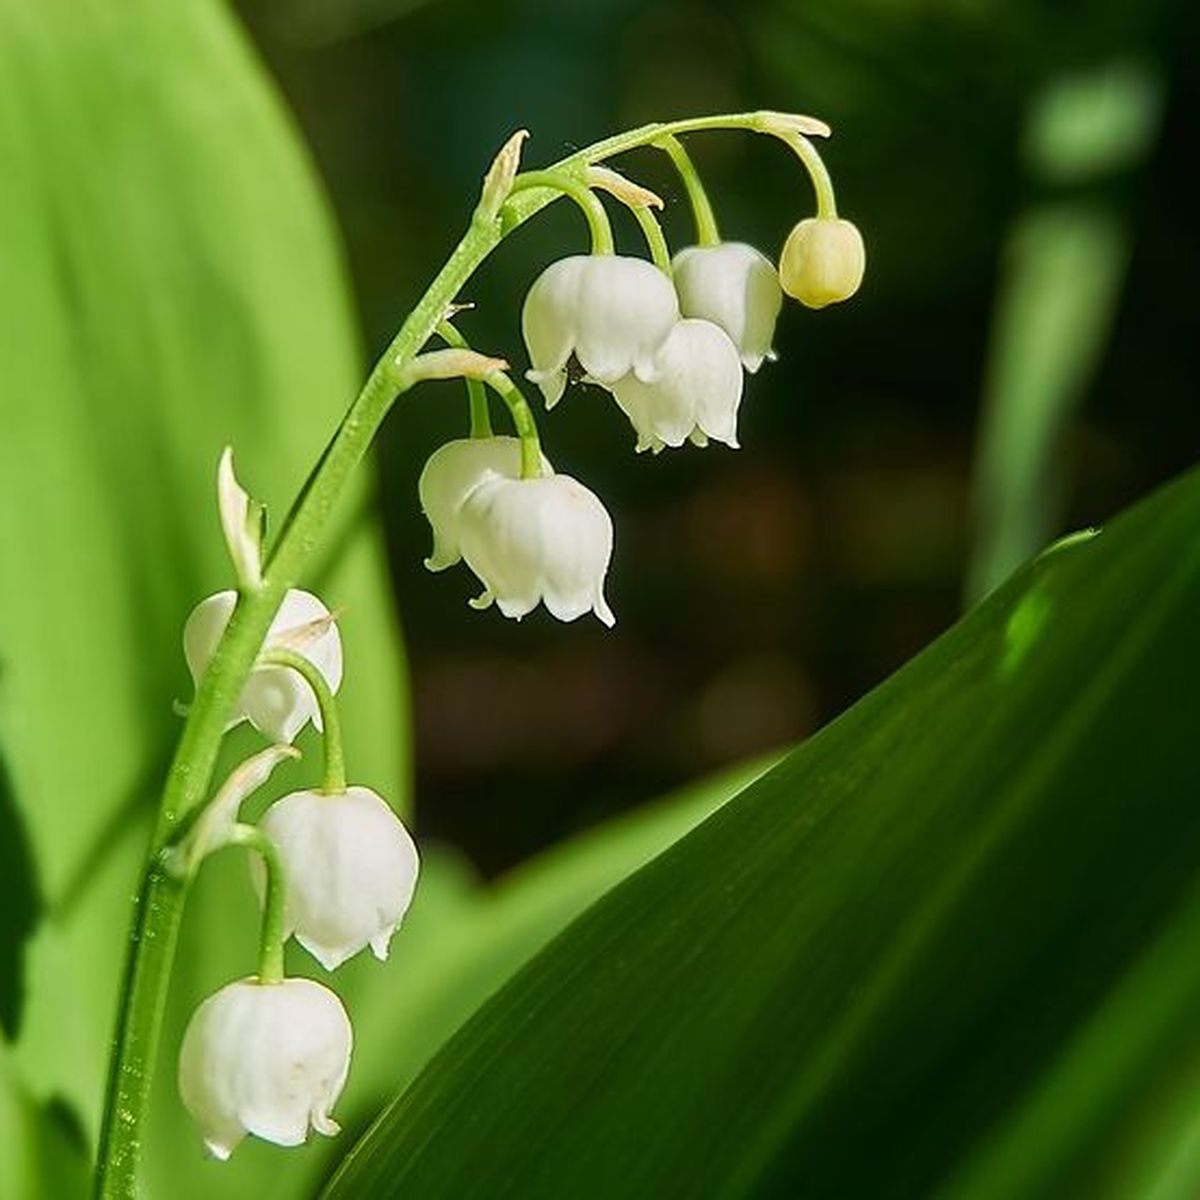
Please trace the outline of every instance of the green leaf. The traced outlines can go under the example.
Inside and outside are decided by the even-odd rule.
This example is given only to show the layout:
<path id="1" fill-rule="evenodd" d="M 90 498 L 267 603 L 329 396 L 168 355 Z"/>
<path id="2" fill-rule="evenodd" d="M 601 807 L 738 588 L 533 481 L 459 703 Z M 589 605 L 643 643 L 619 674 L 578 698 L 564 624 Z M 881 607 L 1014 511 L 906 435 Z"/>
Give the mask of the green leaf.
<path id="1" fill-rule="evenodd" d="M 105 874 L 105 853 L 154 801 L 179 724 L 171 705 L 192 691 L 180 650 L 180 627 L 197 599 L 232 583 L 216 510 L 216 465 L 223 445 L 234 444 L 241 480 L 278 523 L 357 388 L 360 365 L 331 224 L 308 164 L 257 65 L 219 0 L 90 0 L 69 6 L 0 0 L 0 368 L 0 733 L 48 908 L 90 908 L 89 882 Z M 320 573 L 324 598 L 343 609 L 349 669 L 340 703 L 357 774 L 402 807 L 407 803 L 408 728 L 403 670 L 377 529 L 360 496 L 349 501 Z M 56 1012 L 70 1003 L 88 1038 L 56 1037 L 53 1021 L 39 1019 L 17 1056 L 37 1093 L 67 1097 L 94 1133 L 135 873 L 124 879 L 122 912 L 94 931 L 98 944 L 79 962 L 66 948 L 75 935 L 53 918 L 36 935 L 33 1006 Z"/>
<path id="2" fill-rule="evenodd" d="M 13 1039 L 19 1030 L 24 997 L 23 945 L 36 923 L 42 906 L 24 827 L 16 810 L 6 763 L 0 753 L 0 879 L 3 883 L 3 902 L 0 906 L 0 1038 Z"/>
<path id="3" fill-rule="evenodd" d="M 87 1194 L 87 1160 L 82 1146 L 56 1118 L 55 1113 L 38 1105 L 26 1092 L 11 1064 L 6 1046 L 0 1040 L 0 1148 L 0 1195 L 9 1200 L 74 1200 Z"/>
<path id="4" fill-rule="evenodd" d="M 1200 1167 L 1192 1148 L 1200 1094 L 1200 955 L 1200 760 L 1194 738 L 1200 707 L 1200 474 L 1193 473 L 1087 539 L 1074 539 L 1041 557 L 914 661 L 660 857 L 602 899 L 513 979 L 460 1031 L 349 1155 L 325 1196 L 438 1198 L 849 1196 L 1089 1197 L 1196 1194 Z"/>
<path id="5" fill-rule="evenodd" d="M 1024 214 L 1010 232 L 990 348 L 979 443 L 973 483 L 978 538 L 969 572 L 968 593 L 975 599 L 1005 580 L 1029 555 L 1052 538 L 1065 497 L 1069 472 L 1063 462 L 1065 433 L 1076 416 L 1103 352 L 1125 278 L 1129 241 L 1123 222 L 1105 207 L 1089 201 L 1066 201 L 1036 208 Z"/>
<path id="6" fill-rule="evenodd" d="M 406 928 L 395 947 L 402 984 L 383 983 L 376 966 L 363 957 L 346 977 L 357 1031 L 384 1052 L 363 1056 L 356 1068 L 345 1111 L 353 1117 L 374 1115 L 388 1096 L 413 1077 L 450 1035 L 526 961 L 604 893 L 672 844 L 765 770 L 766 763 L 755 762 L 725 772 L 560 844 L 486 888 L 444 890 L 419 929 Z"/>
<path id="7" fill-rule="evenodd" d="M 978 535 L 969 571 L 968 594 L 976 599 L 998 584 L 1055 534 L 1066 495 L 1065 436 L 1082 405 L 1103 354 L 1122 293 L 1130 247 L 1129 222 L 1111 187 L 1112 173 L 1137 168 L 1153 149 L 1160 123 L 1163 82 L 1150 64 L 1120 60 L 1052 79 L 1031 104 L 1026 127 L 1026 165 L 1035 183 L 1087 185 L 1083 193 L 1034 205 L 1016 220 L 1007 240 L 987 364 L 973 498 Z"/>

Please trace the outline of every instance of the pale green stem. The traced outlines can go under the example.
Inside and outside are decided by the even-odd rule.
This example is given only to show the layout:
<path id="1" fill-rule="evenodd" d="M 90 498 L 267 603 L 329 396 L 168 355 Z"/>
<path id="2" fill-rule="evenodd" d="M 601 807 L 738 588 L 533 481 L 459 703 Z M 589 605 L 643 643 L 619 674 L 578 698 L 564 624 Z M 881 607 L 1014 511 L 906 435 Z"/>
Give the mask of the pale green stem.
<path id="1" fill-rule="evenodd" d="M 532 411 L 520 390 L 506 373 L 497 371 L 487 375 L 484 380 L 501 398 L 508 408 L 521 444 L 521 479 L 537 478 L 542 475 L 542 454 L 539 435 Z"/>
<path id="2" fill-rule="evenodd" d="M 721 242 L 714 211 L 700 176 L 693 161 L 681 142 L 673 135 L 668 135 L 655 142 L 656 146 L 667 154 L 684 184 L 693 213 L 697 231 L 697 244 L 701 246 L 714 246 Z"/>
<path id="3" fill-rule="evenodd" d="M 641 228 L 653 261 L 668 277 L 672 278 L 671 254 L 660 224 L 651 209 L 645 205 L 631 202 L 628 207 Z"/>
<path id="4" fill-rule="evenodd" d="M 806 137 L 798 134 L 782 138 L 794 151 L 808 172 L 814 188 L 817 204 L 817 217 L 823 219 L 837 219 L 837 209 L 833 186 L 828 170 L 815 147 Z"/>
<path id="5" fill-rule="evenodd" d="M 636 148 L 653 145 L 667 136 L 714 130 L 744 130 L 781 138 L 791 144 L 790 131 L 781 127 L 778 113 L 764 110 L 651 123 L 592 144 L 559 161 L 552 169 L 556 172 L 572 172 L 584 166 L 601 162 Z M 549 188 L 527 188 L 507 202 L 501 213 L 504 233 L 522 223 L 557 197 Z"/>
<path id="6" fill-rule="evenodd" d="M 469 404 L 470 420 L 470 437 L 475 438 L 484 438 L 493 436 L 493 432 L 485 389 L 479 379 L 468 377 L 465 381 Z M 470 348 L 465 338 L 447 319 L 438 325 L 437 334 L 450 346 L 466 349 Z"/>
<path id="7" fill-rule="evenodd" d="M 286 648 L 272 647 L 262 654 L 259 661 L 262 665 L 282 667 L 296 671 L 314 693 L 321 716 L 324 751 L 324 781 L 322 791 L 331 794 L 340 794 L 346 791 L 346 770 L 339 714 L 336 701 L 327 681 L 317 666 L 300 652 Z"/>
<path id="8" fill-rule="evenodd" d="M 522 172 L 514 178 L 512 194 L 527 190 L 547 187 L 555 189 L 575 202 L 587 220 L 591 237 L 591 253 L 597 255 L 612 255 L 615 249 L 611 225 L 601 201 L 586 183 L 571 173 L 554 169 Z"/>
<path id="9" fill-rule="evenodd" d="M 187 883 L 166 870 L 160 854 L 182 824 L 205 801 L 227 723 L 288 587 L 295 586 L 313 555 L 335 505 L 403 385 L 404 368 L 432 336 L 458 292 L 505 235 L 564 194 L 557 186 L 528 186 L 507 201 L 497 219 L 478 209 L 470 226 L 370 374 L 298 496 L 271 552 L 260 587 L 243 590 L 217 649 L 199 683 L 168 773 L 136 904 L 122 989 L 97 1159 L 94 1194 L 104 1200 L 136 1200 L 138 1170 L 146 1113 Z M 768 113 L 744 113 L 649 125 L 602 141 L 559 162 L 553 170 L 569 172 L 675 133 L 724 128 L 772 132 Z"/>
<path id="10" fill-rule="evenodd" d="M 485 389 L 477 379 L 466 379 L 469 400 L 470 420 L 469 434 L 471 438 L 479 439 L 492 437 L 494 432 L 492 427 Z"/>
<path id="11" fill-rule="evenodd" d="M 261 928 L 258 979 L 261 984 L 276 984 L 284 980 L 284 932 L 286 889 L 286 872 L 277 846 L 263 831 L 254 825 L 239 823 L 234 825 L 227 835 L 226 844 L 245 847 L 258 854 L 264 865 L 266 880 Z"/>

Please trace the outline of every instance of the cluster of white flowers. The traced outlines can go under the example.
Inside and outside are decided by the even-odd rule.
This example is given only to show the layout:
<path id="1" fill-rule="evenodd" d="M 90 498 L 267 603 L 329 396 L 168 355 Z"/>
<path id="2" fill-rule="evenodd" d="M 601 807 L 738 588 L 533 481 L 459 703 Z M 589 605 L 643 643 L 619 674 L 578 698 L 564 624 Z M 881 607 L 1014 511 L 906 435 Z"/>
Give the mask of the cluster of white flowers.
<path id="1" fill-rule="evenodd" d="M 225 1159 L 247 1133 L 287 1146 L 304 1142 L 310 1128 L 329 1135 L 338 1129 L 330 1114 L 347 1078 L 353 1037 L 349 1020 L 338 996 L 315 980 L 283 977 L 282 942 L 292 936 L 329 972 L 368 946 L 381 961 L 413 897 L 420 863 L 414 842 L 385 799 L 367 787 L 346 785 L 334 696 L 343 681 L 342 645 L 334 614 L 313 594 L 292 588 L 282 598 L 255 667 L 233 707 L 230 727 L 246 721 L 276 744 L 242 765 L 163 859 L 173 871 L 189 874 L 208 851 L 231 841 L 257 850 L 252 873 L 265 910 L 260 974 L 225 986 L 199 1006 L 184 1036 L 179 1063 L 179 1090 L 213 1155 Z M 670 255 L 658 226 L 645 224 L 655 196 L 606 169 L 592 179 L 637 206 L 655 262 L 614 254 L 600 203 L 586 188 L 580 200 L 593 221 L 593 254 L 568 256 L 544 269 L 523 302 L 522 331 L 531 364 L 526 374 L 553 409 L 573 379 L 608 390 L 634 427 L 637 451 L 719 442 L 736 448 L 744 378 L 774 357 L 772 340 L 784 293 L 815 309 L 846 298 L 859 288 L 864 266 L 863 241 L 851 223 L 826 214 L 799 222 L 787 239 L 778 268 L 751 245 L 719 242 L 706 200 L 696 210 L 703 243 Z M 463 560 L 484 587 L 472 604 L 519 620 L 541 604 L 563 622 L 591 612 L 608 627 L 615 622 L 603 590 L 613 548 L 613 522 L 597 495 L 569 475 L 558 473 L 541 451 L 533 416 L 499 360 L 474 353 L 446 322 L 439 329 L 450 346 L 405 361 L 401 388 L 423 379 L 462 377 L 497 389 L 509 406 L 520 437 L 494 436 L 479 396 L 472 395 L 472 437 L 447 442 L 428 459 L 418 483 L 419 499 L 434 534 L 427 568 L 439 572 Z M 292 793 L 271 805 L 257 826 L 238 824 L 237 810 L 310 721 L 326 738 L 326 786 Z M 242 596 L 265 588 L 261 549 L 264 510 L 238 485 L 228 450 L 217 473 L 221 520 Z M 184 629 L 184 654 L 199 691 L 239 604 L 239 590 L 218 592 L 195 607 Z M 480 213 L 495 221 L 514 181 L 522 134 L 503 150 L 486 181 Z M 831 189 L 818 206 L 833 212 Z"/>
<path id="2" fill-rule="evenodd" d="M 329 1114 L 346 1081 L 353 1039 L 349 1018 L 335 992 L 311 979 L 251 977 L 225 986 L 201 1004 L 190 1021 L 180 1051 L 178 1078 L 180 1093 L 212 1155 L 225 1160 L 247 1133 L 287 1147 L 303 1143 L 310 1127 L 323 1135 L 339 1131 Z M 414 841 L 386 801 L 367 787 L 293 791 L 269 806 L 257 828 L 273 844 L 285 880 L 282 938 L 293 937 L 329 972 L 368 946 L 381 961 L 413 897 L 420 862 Z M 271 652 L 288 651 L 303 657 L 333 695 L 340 687 L 343 670 L 342 643 L 333 614 L 314 594 L 289 589 L 271 626 L 261 657 L 236 704 L 231 726 L 244 720 L 286 748 L 309 721 L 322 730 L 322 708 L 312 686 L 297 669 L 272 663 Z M 229 590 L 207 598 L 193 610 L 184 632 L 185 657 L 198 686 L 233 612 L 238 594 Z M 266 776 L 252 770 L 229 798 L 229 811 L 215 815 L 231 826 L 242 798 Z M 262 863 L 254 858 L 251 874 L 266 904 L 267 876 Z M 206 829 L 201 854 L 222 843 Z"/>
<path id="3" fill-rule="evenodd" d="M 799 223 L 787 240 L 779 268 L 753 246 L 735 242 L 689 247 L 675 255 L 670 274 L 645 260 L 613 254 L 573 255 L 550 264 L 531 285 L 522 310 L 522 330 L 531 365 L 525 377 L 539 387 L 549 410 L 560 401 L 572 377 L 608 390 L 632 424 L 638 452 L 716 441 L 736 449 L 744 370 L 753 374 L 774 355 L 772 339 L 785 292 L 816 308 L 846 298 L 857 290 L 863 271 L 862 241 L 852 223 L 834 218 L 812 218 Z M 610 627 L 616 621 L 603 593 L 613 542 L 612 522 L 599 498 L 576 480 L 556 473 L 543 455 L 540 476 L 522 478 L 519 439 L 489 436 L 449 441 L 430 457 L 419 480 L 419 498 L 433 530 L 433 548 L 425 566 L 438 572 L 464 559 L 486 589 L 472 604 L 481 608 L 494 603 L 505 616 L 521 619 L 542 601 L 553 615 L 568 622 L 590 611 Z"/>

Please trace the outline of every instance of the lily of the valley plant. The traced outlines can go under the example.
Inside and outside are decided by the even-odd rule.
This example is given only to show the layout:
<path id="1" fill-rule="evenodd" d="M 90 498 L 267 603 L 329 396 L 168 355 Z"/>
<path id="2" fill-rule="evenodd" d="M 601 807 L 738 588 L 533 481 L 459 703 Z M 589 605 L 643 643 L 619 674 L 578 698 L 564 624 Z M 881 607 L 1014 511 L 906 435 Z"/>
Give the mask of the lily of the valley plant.
<path id="1" fill-rule="evenodd" d="M 578 383 L 606 389 L 631 422 L 637 451 L 719 443 L 736 448 L 745 377 L 773 358 L 774 327 L 785 293 L 816 309 L 851 296 L 862 281 L 865 249 L 855 226 L 837 215 L 832 184 L 810 137 L 829 135 L 822 122 L 790 114 L 755 112 L 645 126 L 584 149 L 546 170 L 519 171 L 524 131 L 511 137 L 489 169 L 470 227 L 373 370 L 267 551 L 263 546 L 264 513 L 238 481 L 229 449 L 218 465 L 218 509 L 233 569 L 230 588 L 199 601 L 183 628 L 183 649 L 196 686 L 166 785 L 141 887 L 122 999 L 98 1164 L 97 1195 L 133 1198 L 162 1012 L 186 890 L 210 853 L 227 845 L 246 847 L 263 910 L 259 961 L 198 1006 L 178 1050 L 179 1092 L 211 1154 L 223 1159 L 249 1134 L 288 1147 L 339 1129 L 332 1113 L 352 1065 L 351 1021 L 335 992 L 316 980 L 284 977 L 283 943 L 292 936 L 327 973 L 367 948 L 383 961 L 418 883 L 419 852 L 385 797 L 349 780 L 336 699 L 344 668 L 336 609 L 299 586 L 339 496 L 395 399 L 426 379 L 463 378 L 467 385 L 470 431 L 432 454 L 416 487 L 433 535 L 427 566 L 436 572 L 464 562 L 481 586 L 471 604 L 520 620 L 540 605 L 564 622 L 592 612 L 607 626 L 616 622 L 604 590 L 615 541 L 613 522 L 600 497 L 544 454 L 533 413 L 503 359 L 475 351 L 452 322 L 462 286 L 504 237 L 560 196 L 570 198 L 586 218 L 590 246 L 547 266 L 529 288 L 521 315 L 529 380 L 552 409 Z M 679 136 L 716 129 L 753 131 L 778 138 L 795 152 L 815 188 L 816 214 L 800 220 L 787 238 L 778 265 L 753 246 L 721 240 L 710 201 Z M 661 199 L 602 163 L 640 145 L 660 148 L 676 165 L 696 218 L 697 239 L 672 257 L 654 213 Z M 282 760 L 299 756 L 291 744 L 310 720 L 324 739 L 324 771 L 320 784 L 279 798 L 256 825 L 240 818 L 242 804 Z M 212 793 L 211 781 L 223 735 L 246 720 L 268 743 Z M 629 207 L 644 233 L 649 258 L 617 253 L 601 192 Z M 487 391 L 497 394 L 513 422 L 513 436 L 493 434 Z"/>

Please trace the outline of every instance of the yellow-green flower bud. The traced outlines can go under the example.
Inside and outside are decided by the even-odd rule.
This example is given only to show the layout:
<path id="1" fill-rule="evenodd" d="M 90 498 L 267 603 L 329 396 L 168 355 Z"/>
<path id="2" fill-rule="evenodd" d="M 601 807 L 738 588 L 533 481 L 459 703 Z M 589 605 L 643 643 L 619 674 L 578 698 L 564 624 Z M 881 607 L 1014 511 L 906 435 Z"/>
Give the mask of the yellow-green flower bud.
<path id="1" fill-rule="evenodd" d="M 808 307 L 816 309 L 848 299 L 859 289 L 865 269 L 865 250 L 862 237 L 855 225 L 846 219 L 817 217 L 799 221 L 787 238 L 780 259 L 779 273 L 783 291 Z"/>

